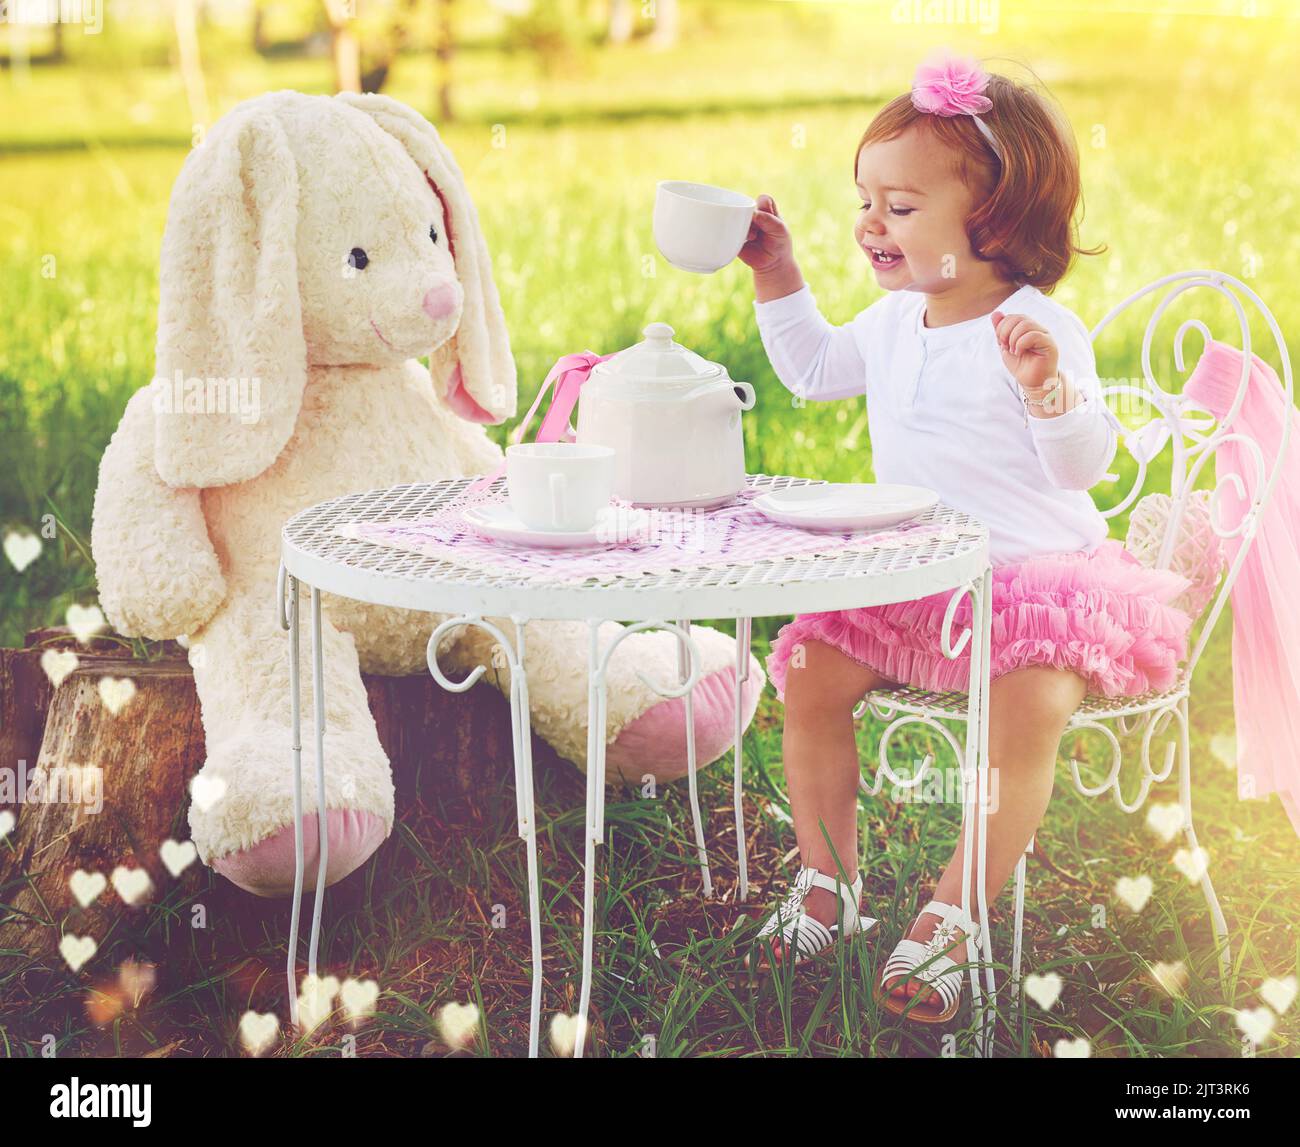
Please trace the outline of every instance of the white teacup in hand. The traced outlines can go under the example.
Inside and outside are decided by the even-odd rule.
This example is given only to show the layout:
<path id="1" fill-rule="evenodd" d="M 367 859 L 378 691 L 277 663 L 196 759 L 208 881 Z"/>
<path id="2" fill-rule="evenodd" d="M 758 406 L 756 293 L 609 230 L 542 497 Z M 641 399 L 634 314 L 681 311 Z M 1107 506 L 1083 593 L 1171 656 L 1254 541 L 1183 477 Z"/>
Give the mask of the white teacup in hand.
<path id="1" fill-rule="evenodd" d="M 609 447 L 590 444 L 556 442 L 515 444 L 506 448 L 508 498 L 513 510 L 529 529 L 569 532 L 588 530 L 595 525 L 601 512 L 609 505 L 613 492 L 615 451 Z"/>
<path id="2" fill-rule="evenodd" d="M 735 259 L 747 240 L 756 204 L 753 199 L 740 193 L 711 185 L 679 181 L 660 181 L 657 186 L 653 220 L 654 237 L 657 247 L 669 263 L 680 269 L 701 273 L 715 272 Z"/>

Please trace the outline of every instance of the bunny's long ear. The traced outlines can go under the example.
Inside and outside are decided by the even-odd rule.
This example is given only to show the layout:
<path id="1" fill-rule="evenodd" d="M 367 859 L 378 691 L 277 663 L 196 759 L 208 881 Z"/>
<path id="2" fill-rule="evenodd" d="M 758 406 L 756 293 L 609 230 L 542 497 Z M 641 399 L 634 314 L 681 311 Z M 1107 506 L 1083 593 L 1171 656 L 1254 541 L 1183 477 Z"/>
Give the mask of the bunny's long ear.
<path id="1" fill-rule="evenodd" d="M 205 141 L 189 155 L 173 188 L 162 245 L 155 390 L 155 463 L 160 477 L 174 487 L 209 487 L 237 483 L 258 475 L 273 463 L 292 434 L 301 402 L 307 367 L 296 258 L 299 189 L 296 163 L 280 123 L 266 97 L 237 107 L 214 126 Z"/>
<path id="2" fill-rule="evenodd" d="M 464 295 L 462 316 L 454 337 L 432 353 L 430 362 L 435 381 L 452 410 L 471 421 L 499 423 L 516 414 L 517 401 L 516 369 L 488 251 L 475 208 L 458 165 L 433 125 L 405 104 L 382 95 L 344 93 L 334 97 L 370 115 L 381 128 L 399 141 L 425 176 L 443 206 L 448 242 Z"/>

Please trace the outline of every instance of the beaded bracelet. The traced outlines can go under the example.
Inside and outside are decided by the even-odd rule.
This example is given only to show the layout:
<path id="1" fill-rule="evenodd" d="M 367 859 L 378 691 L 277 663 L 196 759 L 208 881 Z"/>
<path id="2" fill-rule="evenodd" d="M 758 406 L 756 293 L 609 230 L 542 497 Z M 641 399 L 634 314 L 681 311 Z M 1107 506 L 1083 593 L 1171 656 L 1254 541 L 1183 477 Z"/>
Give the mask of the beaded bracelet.
<path id="1" fill-rule="evenodd" d="M 1024 420 L 1026 428 L 1028 427 L 1029 413 L 1028 407 L 1033 406 L 1044 409 L 1062 389 L 1066 381 L 1063 375 L 1059 371 L 1056 377 L 1056 384 L 1051 390 L 1046 392 L 1040 399 L 1030 400 L 1022 388 L 1021 395 L 1024 410 Z"/>
<path id="2" fill-rule="evenodd" d="M 1063 384 L 1059 379 L 1056 385 L 1052 390 L 1045 393 L 1041 399 L 1030 399 L 1026 396 L 1025 400 L 1028 405 L 1039 407 L 1047 407 L 1054 397 L 1063 388 Z"/>

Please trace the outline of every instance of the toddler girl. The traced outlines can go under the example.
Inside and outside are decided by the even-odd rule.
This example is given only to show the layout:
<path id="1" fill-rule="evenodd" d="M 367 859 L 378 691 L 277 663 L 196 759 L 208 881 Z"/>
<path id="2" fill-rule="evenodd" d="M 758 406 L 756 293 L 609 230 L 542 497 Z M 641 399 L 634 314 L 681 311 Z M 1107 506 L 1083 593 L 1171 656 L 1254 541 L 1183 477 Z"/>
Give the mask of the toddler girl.
<path id="1" fill-rule="evenodd" d="M 789 232 L 770 196 L 760 196 L 742 258 L 754 271 L 758 328 L 775 372 L 787 389 L 809 401 L 865 396 L 876 481 L 924 485 L 989 527 L 993 570 L 989 752 L 998 798 L 988 817 L 986 896 L 993 902 L 1039 825 L 1051 794 L 1059 738 L 1085 694 L 1126 695 L 1173 686 L 1191 620 L 1170 603 L 1188 584 L 1179 574 L 1142 567 L 1113 539 L 1087 491 L 1104 476 L 1116 452 L 1118 422 L 1101 401 L 1088 329 L 1069 309 L 1048 298 L 1078 252 L 1072 219 L 1081 194 L 1078 161 L 1071 133 L 1035 91 L 959 58 L 921 66 L 911 92 L 893 100 L 875 117 L 857 148 L 854 173 L 859 202 L 853 236 L 887 294 L 840 327 L 824 319 L 795 261 Z M 802 868 L 782 907 L 761 930 L 774 958 L 803 959 L 860 928 L 857 841 L 858 760 L 852 710 L 866 692 L 905 684 L 929 690 L 965 690 L 970 651 L 951 661 L 939 651 L 947 591 L 916 602 L 797 616 L 774 640 L 767 668 L 785 706 L 784 763 Z M 961 841 L 928 903 L 883 968 L 877 991 L 885 1007 L 917 1021 L 946 1022 L 957 1010 L 963 977 L 949 953 L 976 929 L 962 911 Z"/>

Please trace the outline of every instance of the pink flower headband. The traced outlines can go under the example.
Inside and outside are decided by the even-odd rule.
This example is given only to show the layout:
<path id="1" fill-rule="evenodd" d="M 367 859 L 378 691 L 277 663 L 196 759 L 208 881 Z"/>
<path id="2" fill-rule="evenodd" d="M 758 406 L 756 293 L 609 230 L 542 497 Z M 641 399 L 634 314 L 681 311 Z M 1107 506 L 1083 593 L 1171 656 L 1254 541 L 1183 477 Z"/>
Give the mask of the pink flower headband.
<path id="1" fill-rule="evenodd" d="M 969 115 L 986 139 L 999 160 L 1003 161 L 1003 152 L 991 129 L 976 113 L 990 111 L 993 105 L 991 100 L 982 94 L 991 79 L 974 59 L 945 56 L 936 62 L 920 64 L 916 71 L 911 94 L 913 106 L 921 112 L 943 116 Z"/>

